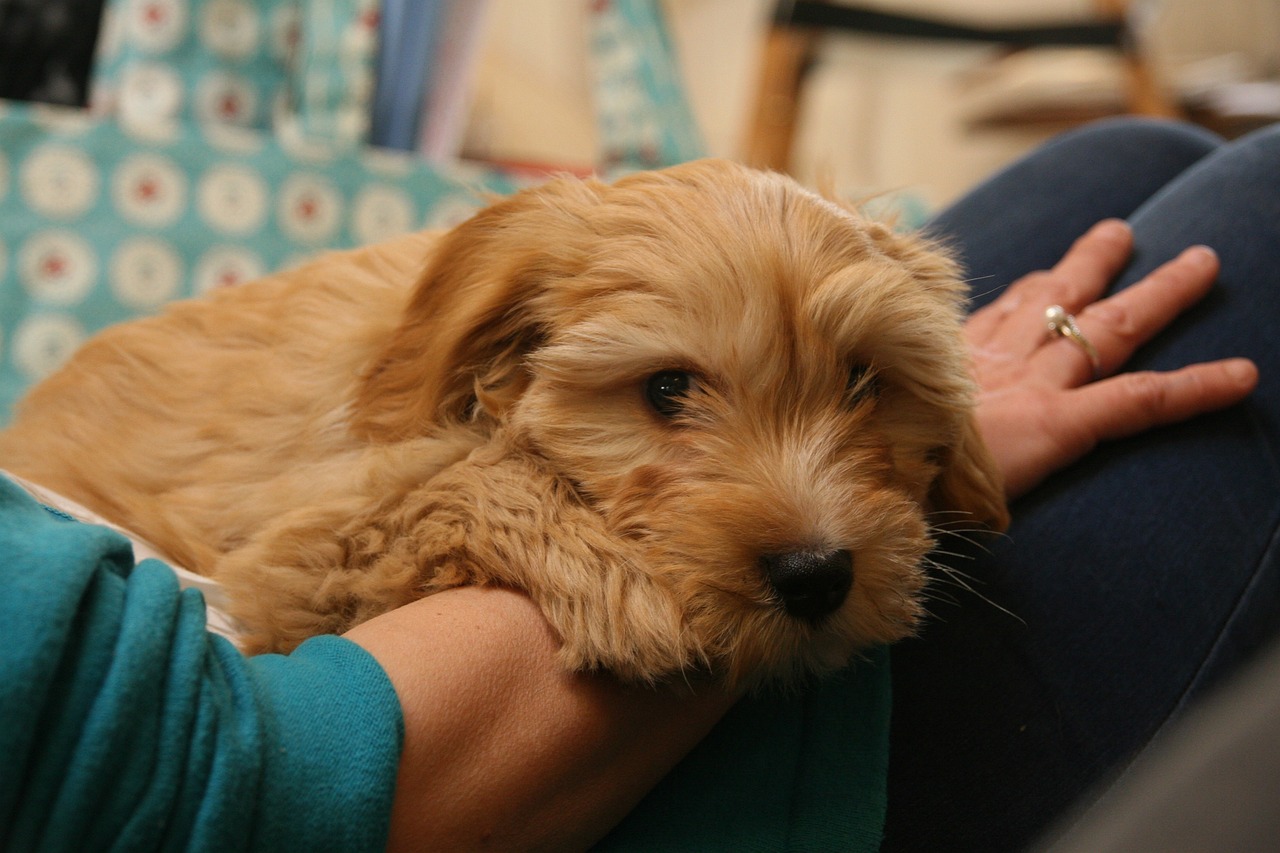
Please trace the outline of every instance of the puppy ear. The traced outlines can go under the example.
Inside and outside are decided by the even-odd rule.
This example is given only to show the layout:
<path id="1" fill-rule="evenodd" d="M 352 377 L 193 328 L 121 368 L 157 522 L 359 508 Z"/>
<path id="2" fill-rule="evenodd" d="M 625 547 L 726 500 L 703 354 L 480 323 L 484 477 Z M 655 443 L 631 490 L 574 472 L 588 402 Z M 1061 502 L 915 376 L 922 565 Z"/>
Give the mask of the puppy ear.
<path id="1" fill-rule="evenodd" d="M 1002 476 L 976 425 L 972 413 L 966 413 L 960 431 L 960 436 L 953 446 L 943 452 L 942 471 L 931 489 L 931 506 L 937 510 L 966 513 L 964 518 L 995 530 L 1005 530 L 1009 517 Z M 969 292 L 961 277 L 961 269 L 948 250 L 937 242 L 912 234 L 903 234 L 879 223 L 869 223 L 868 231 L 874 243 L 889 256 L 910 270 L 914 279 L 954 314 L 957 343 L 951 360 L 965 358 L 965 351 L 958 339 L 959 324 L 963 321 L 963 306 Z M 967 370 L 955 372 L 951 388 L 956 393 L 969 392 L 965 385 L 971 385 Z"/>
<path id="2" fill-rule="evenodd" d="M 517 397 L 527 383 L 523 360 L 544 336 L 547 310 L 539 311 L 539 297 L 553 280 L 573 275 L 582 265 L 581 239 L 589 219 L 585 211 L 598 199 L 597 184 L 564 178 L 518 193 L 481 211 L 443 237 L 410 298 L 399 324 L 362 380 L 355 401 L 351 428 L 371 440 L 394 441 L 424 434 L 435 423 L 464 420 L 482 410 L 494 415 Z"/>
<path id="3" fill-rule="evenodd" d="M 961 277 L 961 268 L 950 249 L 941 243 L 915 233 L 904 233 L 895 230 L 883 223 L 868 221 L 866 230 L 873 243 L 889 257 L 906 267 L 917 282 L 949 302 L 959 311 L 962 301 L 968 296 L 968 291 Z"/>
<path id="4" fill-rule="evenodd" d="M 975 522 L 995 531 L 1002 531 L 1008 527 L 1009 516 L 1002 476 L 973 419 L 971 415 L 965 419 L 960 438 L 956 445 L 945 452 L 941 472 L 932 487 L 930 504 L 934 510 L 963 513 L 958 518 L 965 522 Z"/>

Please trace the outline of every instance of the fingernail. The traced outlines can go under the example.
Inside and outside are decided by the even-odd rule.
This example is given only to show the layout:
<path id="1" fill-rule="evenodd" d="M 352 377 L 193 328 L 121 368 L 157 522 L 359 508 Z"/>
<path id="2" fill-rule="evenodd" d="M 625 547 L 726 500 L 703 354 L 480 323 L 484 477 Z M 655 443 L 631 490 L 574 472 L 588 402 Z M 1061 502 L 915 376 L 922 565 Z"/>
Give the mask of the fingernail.
<path id="1" fill-rule="evenodd" d="M 1124 220 L 1118 219 L 1111 219 L 1099 223 L 1096 228 L 1096 233 L 1100 236 L 1110 239 L 1120 239 L 1126 237 L 1130 231 L 1130 227 Z"/>
<path id="2" fill-rule="evenodd" d="M 1197 245 L 1188 249 L 1185 254 L 1189 259 L 1198 265 L 1204 267 L 1216 264 L 1218 261 L 1218 255 L 1211 247 L 1204 245 Z"/>
<path id="3" fill-rule="evenodd" d="M 1233 359 L 1225 365 L 1226 372 L 1231 379 L 1241 386 L 1250 385 L 1256 381 L 1258 373 L 1256 366 L 1249 359 Z"/>

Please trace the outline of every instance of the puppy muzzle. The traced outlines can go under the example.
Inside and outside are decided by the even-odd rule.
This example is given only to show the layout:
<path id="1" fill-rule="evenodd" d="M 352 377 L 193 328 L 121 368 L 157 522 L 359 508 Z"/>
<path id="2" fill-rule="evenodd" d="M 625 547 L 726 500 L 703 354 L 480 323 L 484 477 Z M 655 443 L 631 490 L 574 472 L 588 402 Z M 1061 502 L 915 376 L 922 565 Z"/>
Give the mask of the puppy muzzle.
<path id="1" fill-rule="evenodd" d="M 763 555 L 760 559 L 761 568 L 788 614 L 798 618 L 814 621 L 828 615 L 840 607 L 852 586 L 853 576 L 853 555 L 848 549 L 828 552 L 793 552 Z"/>

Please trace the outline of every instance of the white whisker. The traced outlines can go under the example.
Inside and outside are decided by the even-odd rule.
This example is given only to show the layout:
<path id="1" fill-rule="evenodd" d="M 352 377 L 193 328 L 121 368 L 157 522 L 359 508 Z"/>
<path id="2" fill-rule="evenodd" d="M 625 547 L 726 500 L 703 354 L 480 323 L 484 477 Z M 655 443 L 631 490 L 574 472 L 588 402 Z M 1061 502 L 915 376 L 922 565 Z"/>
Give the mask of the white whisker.
<path id="1" fill-rule="evenodd" d="M 940 573 L 935 577 L 939 582 L 946 583 L 966 591 L 991 606 L 1015 619 L 1025 625 L 1025 620 L 1012 611 L 996 602 L 976 589 L 974 585 L 982 583 L 977 579 L 951 566 L 946 565 L 930 558 L 926 558 L 926 565 Z"/>

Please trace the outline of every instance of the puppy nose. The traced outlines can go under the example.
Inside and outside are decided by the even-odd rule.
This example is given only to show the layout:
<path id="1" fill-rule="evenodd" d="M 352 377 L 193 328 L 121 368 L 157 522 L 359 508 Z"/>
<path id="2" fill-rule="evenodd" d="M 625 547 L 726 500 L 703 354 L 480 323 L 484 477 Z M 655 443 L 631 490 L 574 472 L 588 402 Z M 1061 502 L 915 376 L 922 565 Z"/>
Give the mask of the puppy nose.
<path id="1" fill-rule="evenodd" d="M 849 592 L 853 579 L 853 556 L 847 549 L 828 552 L 795 552 L 763 555 L 759 561 L 769 582 L 781 598 L 783 606 L 790 615 L 809 620 L 816 620 L 831 613 L 841 605 Z"/>

